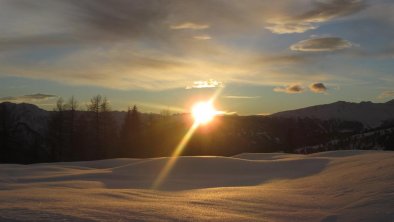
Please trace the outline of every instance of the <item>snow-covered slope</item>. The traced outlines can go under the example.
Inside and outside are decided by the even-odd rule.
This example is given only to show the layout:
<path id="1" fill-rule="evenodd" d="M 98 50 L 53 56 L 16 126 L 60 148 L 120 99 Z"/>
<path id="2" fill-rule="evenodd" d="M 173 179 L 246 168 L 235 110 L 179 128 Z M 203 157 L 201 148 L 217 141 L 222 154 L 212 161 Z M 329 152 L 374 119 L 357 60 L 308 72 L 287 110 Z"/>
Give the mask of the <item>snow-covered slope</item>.
<path id="1" fill-rule="evenodd" d="M 372 151 L 339 151 L 315 154 L 306 156 L 283 154 L 241 154 L 232 158 L 224 157 L 180 157 L 168 177 L 158 190 L 149 189 L 168 158 L 142 159 L 118 159 L 84 162 L 55 163 L 26 165 L 5 164 L 0 166 L 0 221 L 180 221 L 359 221 L 394 221 L 394 152 Z"/>
<path id="2" fill-rule="evenodd" d="M 280 112 L 272 114 L 271 116 L 280 117 L 304 117 L 315 118 L 324 120 L 333 119 L 337 119 L 354 121 L 358 121 L 369 127 L 375 127 L 380 125 L 382 121 L 394 119 L 394 100 L 384 103 L 376 103 L 368 102 L 354 103 L 341 101 L 329 104 L 313 106 L 299 109 Z"/>

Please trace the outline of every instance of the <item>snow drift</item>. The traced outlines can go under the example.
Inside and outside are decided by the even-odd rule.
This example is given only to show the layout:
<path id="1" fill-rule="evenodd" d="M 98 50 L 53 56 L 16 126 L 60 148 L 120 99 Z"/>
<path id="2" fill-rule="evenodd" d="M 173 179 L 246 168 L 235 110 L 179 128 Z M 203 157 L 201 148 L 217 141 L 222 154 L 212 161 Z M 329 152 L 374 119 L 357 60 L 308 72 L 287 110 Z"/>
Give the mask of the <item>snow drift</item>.
<path id="1" fill-rule="evenodd" d="M 180 157 L 169 175 L 157 190 L 151 190 L 152 184 L 169 158 L 137 159 L 117 159 L 96 161 L 24 165 L 8 164 L 0 165 L 0 221 L 53 221 L 57 220 L 70 221 L 126 221 L 130 220 L 165 221 L 179 220 L 186 221 L 316 221 L 394 221 L 394 153 L 379 151 L 337 151 L 314 154 L 306 156 L 275 153 L 271 154 L 242 154 L 232 157 Z"/>

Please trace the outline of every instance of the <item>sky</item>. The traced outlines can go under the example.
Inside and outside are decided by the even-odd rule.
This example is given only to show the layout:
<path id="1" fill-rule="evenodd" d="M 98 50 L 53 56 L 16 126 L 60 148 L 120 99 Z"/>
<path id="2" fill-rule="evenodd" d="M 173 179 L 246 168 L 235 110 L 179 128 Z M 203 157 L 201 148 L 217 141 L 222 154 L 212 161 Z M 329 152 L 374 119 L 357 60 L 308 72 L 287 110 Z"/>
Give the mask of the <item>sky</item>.
<path id="1" fill-rule="evenodd" d="M 45 109 L 52 109 L 57 99 L 75 96 L 83 110 L 91 97 L 98 94 L 105 95 L 109 100 L 113 110 L 125 110 L 136 103 L 142 112 L 157 112 L 168 109 L 174 112 L 186 112 L 193 103 L 206 99 L 220 89 L 216 104 L 217 109 L 242 115 L 267 114 L 314 105 L 334 102 L 339 100 L 354 102 L 366 101 L 383 102 L 394 99 L 394 0 L 243 0 L 58 0 L 0 0 L 0 101 L 25 102 L 33 103 Z"/>

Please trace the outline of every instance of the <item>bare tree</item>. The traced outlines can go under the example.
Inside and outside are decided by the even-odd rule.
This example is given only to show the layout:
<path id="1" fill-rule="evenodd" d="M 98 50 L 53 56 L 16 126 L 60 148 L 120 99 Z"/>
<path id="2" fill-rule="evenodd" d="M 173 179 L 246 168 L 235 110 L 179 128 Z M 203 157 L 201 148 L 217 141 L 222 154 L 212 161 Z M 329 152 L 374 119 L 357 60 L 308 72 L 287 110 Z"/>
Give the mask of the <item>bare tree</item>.
<path id="1" fill-rule="evenodd" d="M 48 123 L 48 129 L 49 143 L 51 148 L 52 158 L 52 159 L 56 161 L 60 161 L 64 160 L 64 154 L 66 149 L 65 122 L 65 106 L 64 101 L 62 97 L 60 97 L 57 101 L 55 107 L 53 111 L 50 119 Z"/>
<path id="2" fill-rule="evenodd" d="M 49 122 L 49 129 L 50 143 L 52 148 L 53 154 L 53 159 L 60 161 L 66 161 L 73 160 L 75 155 L 76 143 L 75 144 L 76 138 L 76 127 L 77 113 L 78 103 L 73 95 L 66 103 L 64 101 L 61 97 L 57 100 L 55 109 Z"/>
<path id="3" fill-rule="evenodd" d="M 114 148 L 114 144 L 116 139 L 116 135 L 117 135 L 110 107 L 109 102 L 106 97 L 102 97 L 101 95 L 97 95 L 92 98 L 88 107 L 88 111 L 90 111 L 92 115 L 91 127 L 94 132 L 93 144 L 97 149 L 97 154 L 98 158 L 103 158 L 111 156 L 110 147 Z"/>
<path id="4" fill-rule="evenodd" d="M 67 114 L 67 118 L 68 138 L 68 143 L 70 148 L 69 151 L 69 158 L 74 161 L 76 154 L 77 150 L 76 137 L 76 130 L 77 122 L 76 124 L 77 116 L 78 101 L 72 96 L 68 101 L 66 105 Z"/>

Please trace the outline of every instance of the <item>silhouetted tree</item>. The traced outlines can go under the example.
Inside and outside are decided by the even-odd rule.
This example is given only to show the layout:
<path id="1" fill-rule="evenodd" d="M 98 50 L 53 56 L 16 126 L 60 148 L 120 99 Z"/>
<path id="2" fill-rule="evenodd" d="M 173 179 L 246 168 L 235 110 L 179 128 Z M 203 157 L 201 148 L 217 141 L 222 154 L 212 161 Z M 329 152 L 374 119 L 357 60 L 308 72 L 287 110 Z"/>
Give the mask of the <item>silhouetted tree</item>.
<path id="1" fill-rule="evenodd" d="M 54 110 L 51 114 L 50 120 L 48 122 L 48 130 L 49 144 L 51 148 L 51 158 L 55 161 L 63 161 L 67 147 L 66 142 L 66 133 L 65 124 L 66 120 L 65 115 L 65 107 L 64 101 L 62 97 L 61 97 L 57 100 L 55 109 Z"/>
<path id="2" fill-rule="evenodd" d="M 14 124 L 10 124 L 9 119 L 10 112 L 8 110 L 5 103 L 4 103 L 0 105 L 0 140 L 1 144 L 0 151 L 0 161 L 3 162 L 8 159 L 7 154 L 7 152 L 9 148 L 10 139 L 11 135 L 12 125 Z"/>
<path id="3" fill-rule="evenodd" d="M 77 115 L 78 103 L 76 99 L 72 96 L 65 105 L 66 113 L 66 122 L 67 138 L 68 138 L 67 142 L 69 149 L 68 155 L 68 159 L 73 160 L 77 159 L 78 157 L 78 153 L 76 141 L 77 140 L 76 136 L 77 126 Z"/>
<path id="4" fill-rule="evenodd" d="M 88 110 L 92 116 L 90 124 L 93 131 L 92 145 L 95 147 L 96 151 L 95 153 L 97 158 L 104 158 L 114 156 L 115 151 L 116 149 L 115 145 L 117 134 L 115 125 L 110 108 L 108 100 L 100 95 L 97 95 L 92 98 L 88 106 Z"/>
<path id="5" fill-rule="evenodd" d="M 77 131 L 77 114 L 78 103 L 73 95 L 65 104 L 63 99 L 59 98 L 50 120 L 48 129 L 49 133 L 50 144 L 53 152 L 53 159 L 59 161 L 67 161 L 74 160 L 78 159 L 79 154 L 78 153 L 76 141 Z"/>
<path id="6" fill-rule="evenodd" d="M 132 109 L 129 108 L 124 120 L 121 131 L 120 136 L 121 134 L 120 142 L 121 140 L 121 152 L 123 156 L 132 156 L 136 157 L 137 156 L 141 156 L 143 151 L 139 150 L 141 149 L 142 141 L 141 133 L 142 129 L 141 123 L 140 114 L 137 108 L 138 107 L 134 105 Z"/>
<path id="7" fill-rule="evenodd" d="M 16 151 L 20 144 L 21 140 L 19 137 L 20 131 L 21 116 L 20 113 L 14 112 L 8 107 L 8 103 L 2 103 L 0 106 L 0 138 L 1 144 L 0 151 L 0 162 L 11 162 L 15 159 Z"/>
<path id="8" fill-rule="evenodd" d="M 94 157 L 96 156 L 92 155 L 91 149 L 93 149 L 91 141 L 91 132 L 92 132 L 89 125 L 90 122 L 89 117 L 89 113 L 87 112 L 80 112 L 76 117 L 75 129 L 74 134 L 75 138 L 74 143 L 73 152 L 75 160 L 90 160 L 96 158 Z"/>

